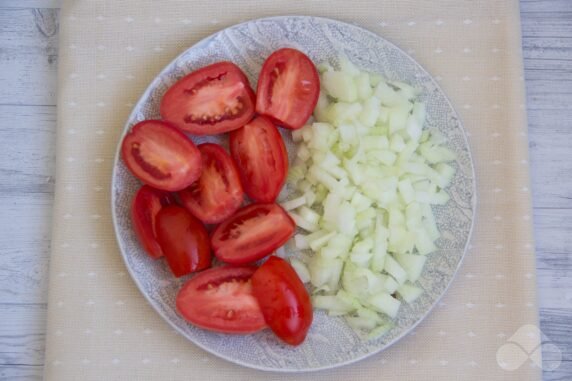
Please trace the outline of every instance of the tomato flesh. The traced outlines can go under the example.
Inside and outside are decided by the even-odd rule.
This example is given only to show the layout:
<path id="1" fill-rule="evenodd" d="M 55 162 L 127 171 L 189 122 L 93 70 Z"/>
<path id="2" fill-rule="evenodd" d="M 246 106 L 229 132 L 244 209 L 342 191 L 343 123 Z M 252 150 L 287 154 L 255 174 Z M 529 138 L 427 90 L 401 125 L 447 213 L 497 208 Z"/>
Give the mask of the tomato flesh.
<path id="1" fill-rule="evenodd" d="M 198 146 L 201 155 L 203 166 L 203 170 L 199 179 L 186 189 L 178 193 L 184 206 L 196 217 L 203 222 L 209 224 L 218 223 L 229 217 L 239 208 L 242 203 L 244 194 L 236 166 L 231 158 L 222 147 L 211 143 L 206 143 Z"/>
<path id="2" fill-rule="evenodd" d="M 199 327 L 209 330 L 226 333 L 243 334 L 253 333 L 265 328 L 266 324 L 257 299 L 253 296 L 251 278 L 257 267 L 238 267 L 224 266 L 207 270 L 198 274 L 188 281 L 179 292 L 176 299 L 176 307 L 180 314 L 189 322 Z"/>
<path id="3" fill-rule="evenodd" d="M 169 193 L 155 189 L 147 185 L 143 185 L 138 191 L 132 203 L 131 214 L 134 229 L 138 237 L 146 252 L 153 258 L 159 258 L 163 256 L 162 249 L 157 241 L 156 232 L 156 216 L 163 207 L 169 205 L 174 204 L 174 197 Z"/>
<path id="4" fill-rule="evenodd" d="M 281 190 L 285 182 L 288 169 L 288 156 L 283 140 L 277 128 L 266 118 L 262 116 L 257 116 L 243 127 L 231 132 L 229 143 L 231 154 L 237 164 L 245 190 L 249 197 L 257 202 L 266 203 L 274 202 Z"/>
<path id="5" fill-rule="evenodd" d="M 196 135 L 213 135 L 233 130 L 241 127 L 254 116 L 255 95 L 246 77 L 239 67 L 230 62 L 218 62 L 190 73 L 174 84 L 165 94 L 160 105 L 160 112 L 163 118 L 171 122 L 179 128 Z"/>
<path id="6" fill-rule="evenodd" d="M 295 224 L 288 214 L 278 204 L 251 204 L 241 209 L 234 215 L 217 226 L 211 236 L 211 243 L 215 256 L 226 263 L 235 264 L 244 264 L 258 260 L 268 255 L 281 246 L 292 236 L 295 230 Z"/>
<path id="7" fill-rule="evenodd" d="M 290 264 L 279 257 L 271 256 L 255 273 L 252 277 L 252 290 L 259 303 L 266 322 L 277 336 L 290 345 L 299 345 L 304 341 L 313 319 L 313 312 L 310 298 L 303 284 Z"/>
<path id="8" fill-rule="evenodd" d="M 258 80 L 256 104 L 256 112 L 269 117 L 281 126 L 291 129 L 297 129 L 302 127 L 311 115 L 316 105 L 318 99 L 320 86 L 319 77 L 314 64 L 305 54 L 297 50 L 289 48 L 285 48 L 276 51 L 270 55 L 264 63 Z"/>
<path id="9" fill-rule="evenodd" d="M 199 151 L 191 140 L 167 122 L 156 120 L 147 120 L 136 124 L 124 138 L 121 151 L 123 160 L 132 173 L 143 182 L 157 189 L 168 191 L 177 191 L 185 188 L 192 184 L 199 176 L 202 169 L 202 165 Z"/>
<path id="10" fill-rule="evenodd" d="M 208 234 L 204 226 L 188 211 L 182 207 L 173 205 L 167 206 L 160 210 L 156 217 L 156 228 L 157 238 L 169 267 L 175 276 L 178 277 L 208 268 L 211 264 L 211 253 Z"/>

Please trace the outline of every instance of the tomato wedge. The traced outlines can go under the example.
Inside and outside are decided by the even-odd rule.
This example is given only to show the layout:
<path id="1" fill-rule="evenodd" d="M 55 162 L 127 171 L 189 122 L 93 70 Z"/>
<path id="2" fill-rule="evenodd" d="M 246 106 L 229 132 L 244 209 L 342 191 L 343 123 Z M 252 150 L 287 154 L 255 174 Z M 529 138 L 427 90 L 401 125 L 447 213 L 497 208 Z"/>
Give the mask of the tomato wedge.
<path id="1" fill-rule="evenodd" d="M 174 204 L 175 200 L 170 193 L 158 190 L 144 184 L 138 191 L 132 203 L 131 213 L 134 229 L 141 243 L 148 254 L 153 258 L 159 258 L 163 256 L 162 250 L 156 238 L 156 216 L 163 207 L 169 205 Z"/>
<path id="2" fill-rule="evenodd" d="M 194 143 L 181 132 L 167 122 L 156 120 L 146 120 L 135 125 L 123 140 L 121 151 L 123 160 L 132 173 L 143 182 L 157 189 L 168 191 L 177 191 L 185 188 L 192 184 L 200 175 L 202 168 L 200 154 Z"/>
<path id="3" fill-rule="evenodd" d="M 260 203 L 271 203 L 275 201 L 285 182 L 288 169 L 288 156 L 283 140 L 277 128 L 265 117 L 257 116 L 242 128 L 231 132 L 229 143 L 231 154 L 237 164 L 245 190 L 250 198 Z"/>
<path id="4" fill-rule="evenodd" d="M 156 217 L 156 226 L 157 238 L 169 266 L 174 275 L 178 277 L 210 267 L 211 263 L 211 253 L 208 234 L 204 226 L 188 211 L 183 207 L 172 205 L 174 206 L 167 206 L 160 210 Z"/>
<path id="5" fill-rule="evenodd" d="M 226 333 L 243 334 L 253 333 L 265 328 L 266 324 L 258 303 L 252 292 L 251 276 L 255 273 L 257 267 L 236 267 L 224 266 L 207 270 L 200 273 L 187 282 L 179 292 L 176 299 L 176 307 L 185 320 L 199 327 L 209 330 Z"/>
<path id="6" fill-rule="evenodd" d="M 311 115 L 316 105 L 318 99 L 320 88 L 319 76 L 314 64 L 305 54 L 297 50 L 289 48 L 285 48 L 276 51 L 268 57 L 264 63 L 258 80 L 256 104 L 256 112 L 269 117 L 274 120 L 277 124 L 290 129 L 297 129 L 302 127 Z"/>
<path id="7" fill-rule="evenodd" d="M 271 256 L 255 273 L 252 277 L 252 290 L 261 307 L 265 320 L 276 335 L 290 345 L 299 345 L 304 341 L 313 319 L 313 312 L 310 298 L 303 284 L 290 264 L 279 257 Z"/>
<path id="8" fill-rule="evenodd" d="M 190 73 L 181 79 L 168 89 L 163 98 L 160 105 L 160 112 L 163 118 L 171 122 L 179 128 L 196 135 L 213 135 L 233 130 L 241 127 L 253 117 L 254 113 L 255 96 L 246 77 L 239 67 L 230 62 L 218 62 Z"/>
<path id="9" fill-rule="evenodd" d="M 211 243 L 215 256 L 222 261 L 232 264 L 243 264 L 253 262 L 266 256 L 281 246 L 294 234 L 295 224 L 288 214 L 278 204 L 251 204 L 241 209 L 234 215 L 216 227 L 211 236 Z"/>
<path id="10" fill-rule="evenodd" d="M 196 217 L 204 223 L 211 224 L 218 223 L 231 216 L 239 208 L 242 203 L 244 194 L 239 177 L 238 171 L 233 161 L 223 148 L 215 144 L 210 143 L 206 143 L 198 146 L 202 158 L 203 166 L 203 170 L 200 178 L 185 190 L 178 192 L 184 206 Z"/>

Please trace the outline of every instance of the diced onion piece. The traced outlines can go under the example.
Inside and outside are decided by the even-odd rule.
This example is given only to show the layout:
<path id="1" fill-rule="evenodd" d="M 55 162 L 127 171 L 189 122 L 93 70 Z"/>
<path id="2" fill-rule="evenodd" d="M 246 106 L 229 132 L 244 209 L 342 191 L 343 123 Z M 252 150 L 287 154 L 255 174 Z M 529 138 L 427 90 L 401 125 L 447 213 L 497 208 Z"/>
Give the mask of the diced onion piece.
<path id="1" fill-rule="evenodd" d="M 360 100 L 366 101 L 371 98 L 373 92 L 370 81 L 370 75 L 366 72 L 360 72 L 355 78 L 356 87 L 357 87 L 358 96 Z M 379 106 L 379 101 L 376 105 Z"/>
<path id="2" fill-rule="evenodd" d="M 394 257 L 395 259 L 402 267 L 407 273 L 408 280 L 411 282 L 416 282 L 419 278 L 421 274 L 425 264 L 427 258 L 425 256 L 412 254 L 400 253 L 402 254 L 395 254 Z"/>
<path id="3" fill-rule="evenodd" d="M 422 295 L 423 291 L 422 289 L 409 283 L 404 283 L 406 284 L 401 285 L 397 290 L 398 295 L 406 302 L 410 304 L 411 303 L 415 301 L 418 297 Z"/>
<path id="4" fill-rule="evenodd" d="M 316 251 L 321 247 L 325 245 L 328 241 L 330 239 L 334 236 L 335 236 L 335 232 L 330 232 L 322 230 L 319 231 L 314 233 L 313 233 L 308 236 L 307 237 L 308 243 L 311 249 L 315 251 Z"/>
<path id="5" fill-rule="evenodd" d="M 305 236 L 301 234 L 296 234 L 294 237 L 295 247 L 301 250 L 308 249 L 309 247 L 309 245 Z"/>
<path id="6" fill-rule="evenodd" d="M 297 208 L 306 204 L 307 200 L 306 196 L 302 196 L 297 198 L 284 202 L 280 204 L 284 210 L 289 211 Z"/>
<path id="7" fill-rule="evenodd" d="M 302 129 L 300 129 L 292 131 L 292 140 L 296 143 L 298 143 L 302 141 L 303 140 L 302 133 Z"/>
<path id="8" fill-rule="evenodd" d="M 308 207 L 312 207 L 314 203 L 316 200 L 316 194 L 313 190 L 308 188 L 305 192 L 303 196 L 305 198 L 306 204 Z"/>
<path id="9" fill-rule="evenodd" d="M 394 326 L 394 324 L 390 322 L 387 323 L 383 324 L 382 324 L 375 328 L 370 331 L 367 336 L 367 339 L 372 340 L 374 340 L 381 337 L 389 332 Z"/>
<path id="10" fill-rule="evenodd" d="M 345 72 L 327 71 L 322 74 L 321 79 L 322 77 L 321 84 L 329 95 L 343 102 L 355 102 L 357 99 L 357 89 L 355 84 L 351 75 Z"/>
<path id="11" fill-rule="evenodd" d="M 312 298 L 312 303 L 315 308 L 338 312 L 347 313 L 353 311 L 354 309 L 350 303 L 348 303 L 334 295 L 317 295 Z"/>
<path id="12" fill-rule="evenodd" d="M 363 108 L 360 115 L 359 120 L 364 126 L 368 127 L 372 127 L 376 122 L 379 116 L 379 106 L 380 102 L 378 98 L 374 97 L 371 97 L 365 101 Z"/>
<path id="13" fill-rule="evenodd" d="M 355 235 L 355 223 L 356 215 L 355 211 L 348 202 L 344 202 L 340 205 L 339 212 L 337 219 L 337 229 L 340 233 L 348 235 Z"/>
<path id="14" fill-rule="evenodd" d="M 387 256 L 385 263 L 385 271 L 393 277 L 399 284 L 403 284 L 407 280 L 408 276 L 406 272 L 399 263 L 398 264 L 392 256 Z"/>
<path id="15" fill-rule="evenodd" d="M 316 288 L 327 284 L 329 291 L 334 291 L 338 289 L 341 275 L 344 263 L 341 259 L 327 259 L 314 256 L 310 262 L 308 268 L 310 275 L 310 281 Z"/>
<path id="16" fill-rule="evenodd" d="M 340 58 L 339 56 L 339 62 L 341 71 L 346 73 L 353 77 L 354 77 L 360 74 L 360 70 L 344 55 L 343 54 Z"/>
<path id="17" fill-rule="evenodd" d="M 355 192 L 351 200 L 351 205 L 356 211 L 357 212 L 361 212 L 367 210 L 371 207 L 372 203 L 372 200 L 365 196 L 360 192 Z"/>
<path id="18" fill-rule="evenodd" d="M 367 304 L 371 306 L 375 310 L 385 314 L 392 318 L 396 318 L 401 302 L 394 298 L 388 293 L 380 293 L 371 297 L 367 300 Z"/>
<path id="19" fill-rule="evenodd" d="M 420 229 L 415 232 L 415 246 L 420 255 L 426 255 L 431 253 L 437 250 L 437 248 L 428 234 L 424 229 Z"/>
<path id="20" fill-rule="evenodd" d="M 345 319 L 350 327 L 355 330 L 364 330 L 373 331 L 373 330 L 377 325 L 378 324 L 377 320 L 356 316 L 346 316 Z"/>
<path id="21" fill-rule="evenodd" d="M 318 230 L 318 226 L 307 221 L 295 212 L 289 211 L 290 216 L 294 221 L 297 226 L 305 230 L 310 232 L 314 232 Z"/>
<path id="22" fill-rule="evenodd" d="M 332 192 L 339 190 L 339 185 L 337 180 L 329 174 L 319 167 L 314 165 L 310 168 L 309 173 L 313 175 L 319 183 L 323 184 L 327 188 Z"/>
<path id="23" fill-rule="evenodd" d="M 320 219 L 320 215 L 316 212 L 305 206 L 303 206 L 298 209 L 298 211 L 300 215 L 303 219 L 311 224 L 316 225 L 317 225 Z M 300 197 L 305 200 L 304 196 Z"/>
<path id="24" fill-rule="evenodd" d="M 288 172 L 287 179 L 289 183 L 294 183 L 298 181 L 303 179 L 306 171 L 304 167 L 302 166 L 294 166 L 290 168 Z"/>
<path id="25" fill-rule="evenodd" d="M 413 188 L 411 181 L 407 179 L 404 179 L 398 183 L 398 187 L 399 193 L 403 201 L 406 205 L 409 204 L 415 200 L 415 191 Z"/>
<path id="26" fill-rule="evenodd" d="M 397 290 L 400 285 L 397 282 L 393 277 L 390 277 L 388 276 L 385 281 L 384 283 L 384 287 L 387 293 L 392 294 Z"/>
<path id="27" fill-rule="evenodd" d="M 305 180 L 301 180 L 297 182 L 296 187 L 299 190 L 303 192 L 307 191 L 308 190 L 312 187 L 312 185 L 309 181 Z"/>

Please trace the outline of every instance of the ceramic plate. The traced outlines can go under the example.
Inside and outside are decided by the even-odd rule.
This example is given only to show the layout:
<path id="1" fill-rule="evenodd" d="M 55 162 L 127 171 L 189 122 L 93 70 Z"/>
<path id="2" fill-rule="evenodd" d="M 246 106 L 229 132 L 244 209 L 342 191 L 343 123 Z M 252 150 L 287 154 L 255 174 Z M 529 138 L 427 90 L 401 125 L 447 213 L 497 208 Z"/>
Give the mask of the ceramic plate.
<path id="1" fill-rule="evenodd" d="M 423 319 L 446 291 L 462 261 L 471 233 L 475 208 L 475 179 L 469 147 L 460 121 L 450 102 L 431 76 L 407 54 L 381 37 L 357 26 L 328 19 L 302 16 L 289 16 L 254 20 L 227 28 L 203 40 L 187 50 L 168 65 L 152 82 L 136 105 L 125 126 L 124 134 L 138 121 L 160 118 L 159 105 L 164 93 L 173 83 L 188 73 L 209 64 L 224 60 L 232 61 L 245 71 L 254 89 L 263 60 L 278 48 L 291 47 L 304 51 L 315 63 L 326 62 L 337 65 L 337 57 L 343 54 L 362 69 L 381 74 L 391 80 L 400 80 L 422 89 L 421 99 L 427 103 L 427 126 L 438 129 L 446 136 L 448 147 L 456 152 L 458 159 L 454 164 L 457 172 L 448 191 L 452 199 L 445 205 L 433 207 L 442 237 L 436 242 L 439 250 L 430 256 L 418 284 L 425 290 L 424 294 L 411 305 L 403 303 L 397 318 L 395 327 L 385 336 L 373 341 L 363 341 L 339 318 L 330 317 L 317 310 L 313 324 L 305 342 L 296 348 L 284 345 L 269 330 L 246 336 L 234 336 L 208 332 L 186 323 L 177 313 L 175 307 L 175 296 L 186 278 L 177 280 L 172 275 L 163 260 L 154 261 L 146 254 L 135 236 L 130 219 L 130 204 L 140 184 L 116 154 L 112 183 L 112 205 L 115 228 L 120 249 L 131 276 L 153 308 L 174 328 L 193 343 L 217 356 L 244 366 L 264 370 L 295 372 L 325 369 L 351 363 L 383 350 L 405 335 Z M 226 137 L 193 138 L 196 142 L 213 141 L 226 145 Z M 282 131 L 291 156 L 292 142 L 288 133 Z M 288 197 L 286 189 L 281 195 L 282 200 Z"/>

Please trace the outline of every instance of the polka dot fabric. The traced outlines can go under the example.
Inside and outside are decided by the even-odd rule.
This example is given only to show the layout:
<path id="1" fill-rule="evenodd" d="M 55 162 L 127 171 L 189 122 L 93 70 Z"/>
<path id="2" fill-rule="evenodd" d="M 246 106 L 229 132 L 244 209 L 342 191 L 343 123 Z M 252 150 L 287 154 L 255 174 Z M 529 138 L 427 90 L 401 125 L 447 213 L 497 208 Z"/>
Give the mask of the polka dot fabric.
<path id="1" fill-rule="evenodd" d="M 58 117 L 57 178 L 49 291 L 47 348 L 45 374 L 47 380 L 359 380 L 424 380 L 428 377 L 445 380 L 540 380 L 539 368 L 530 360 L 511 372 L 500 367 L 496 352 L 524 325 L 538 325 L 535 292 L 534 244 L 532 240 L 527 141 L 518 1 L 403 0 L 398 2 L 318 0 L 179 2 L 181 1 L 64 1 L 61 18 Z M 334 370 L 308 374 L 266 373 L 243 368 L 212 356 L 178 335 L 146 302 L 127 273 L 118 250 L 111 221 L 110 186 L 113 157 L 123 126 L 134 104 L 157 73 L 177 55 L 201 39 L 225 27 L 253 18 L 291 14 L 304 14 L 327 17 L 356 24 L 375 32 L 408 52 L 436 78 L 459 112 L 468 135 L 476 167 L 478 203 L 477 218 L 471 246 L 456 280 L 433 312 L 411 334 L 389 349 L 360 362 Z"/>

